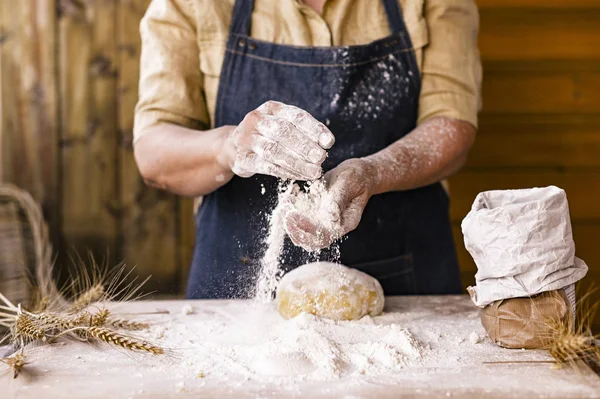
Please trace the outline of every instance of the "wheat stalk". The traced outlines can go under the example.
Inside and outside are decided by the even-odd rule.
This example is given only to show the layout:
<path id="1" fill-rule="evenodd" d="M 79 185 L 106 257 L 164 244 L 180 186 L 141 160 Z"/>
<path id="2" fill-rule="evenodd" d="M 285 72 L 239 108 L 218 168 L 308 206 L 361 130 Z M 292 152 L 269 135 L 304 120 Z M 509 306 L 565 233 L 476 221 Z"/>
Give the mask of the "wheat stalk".
<path id="1" fill-rule="evenodd" d="M 40 327 L 30 315 L 26 313 L 22 313 L 18 315 L 14 324 L 14 335 L 15 339 L 20 339 L 23 343 L 37 340 L 46 341 L 47 337 L 46 335 L 46 331 Z"/>
<path id="2" fill-rule="evenodd" d="M 91 317 L 91 321 L 90 325 L 96 327 L 102 327 L 106 326 L 117 329 L 134 331 L 141 330 L 149 328 L 149 324 L 118 318 L 110 317 L 110 312 L 107 308 L 103 307 L 95 314 Z"/>
<path id="3" fill-rule="evenodd" d="M 71 307 L 71 310 L 75 312 L 85 308 L 91 304 L 101 299 L 105 293 L 102 283 L 97 283 L 82 293 L 76 298 Z"/>
<path id="4" fill-rule="evenodd" d="M 17 378 L 18 375 L 23 368 L 27 363 L 24 353 L 17 353 L 12 357 L 4 358 L 0 358 L 0 361 L 4 363 L 10 367 L 13 371 L 13 378 Z"/>
<path id="5" fill-rule="evenodd" d="M 112 327 L 117 329 L 135 331 L 143 330 L 149 328 L 149 324 L 133 321 L 122 319 L 109 319 L 108 324 Z"/>
<path id="6" fill-rule="evenodd" d="M 110 312 L 106 307 L 102 308 L 95 314 L 91 317 L 91 326 L 97 327 L 101 327 L 105 325 L 107 322 Z"/>
<path id="7" fill-rule="evenodd" d="M 587 364 L 600 364 L 600 348 L 594 343 L 598 336 L 594 336 L 591 332 L 590 326 L 600 304 L 595 302 L 592 306 L 588 306 L 590 295 L 596 290 L 590 289 L 577 302 L 577 326 L 571 316 L 565 320 L 553 319 L 544 320 L 543 339 L 545 343 L 544 347 L 556 361 L 556 366 L 559 368 L 567 364 L 577 366 L 581 360 Z"/>
<path id="8" fill-rule="evenodd" d="M 49 330 L 57 330 L 61 331 L 73 328 L 74 327 L 88 324 L 93 317 L 89 312 L 84 312 L 74 315 L 68 315 L 44 312 L 37 314 L 31 314 L 31 316 L 42 323 Z"/>
<path id="9" fill-rule="evenodd" d="M 75 298 L 71 303 L 64 301 L 63 290 L 53 293 L 61 298 L 58 302 L 54 296 L 42 296 L 41 290 L 37 299 L 28 310 L 22 308 L 21 304 L 14 304 L 0 293 L 0 326 L 9 327 L 11 333 L 0 339 L 1 344 L 8 340 L 22 350 L 28 342 L 41 341 L 46 343 L 52 342 L 63 336 L 77 338 L 87 342 L 98 340 L 127 350 L 157 354 L 165 354 L 165 349 L 140 339 L 115 330 L 138 330 L 149 328 L 148 324 L 115 317 L 104 305 L 94 312 L 90 305 L 107 301 L 129 302 L 138 298 L 140 289 L 147 279 L 140 283 L 136 278 L 129 279 L 133 269 L 128 271 L 123 264 L 112 271 L 107 271 L 93 262 L 91 272 L 86 272 L 78 278 L 74 278 L 70 286 Z M 12 367 L 16 375 L 25 363 L 24 354 L 2 361 Z M 79 270 L 87 270 L 84 266 Z"/>
<path id="10" fill-rule="evenodd" d="M 600 361 L 600 349 L 594 345 L 594 336 L 573 331 L 564 323 L 556 320 L 554 323 L 550 323 L 549 328 L 553 332 L 546 348 L 556 361 L 558 366 L 566 364 L 574 364 L 579 360 L 591 360 L 596 362 Z"/>
<path id="11" fill-rule="evenodd" d="M 164 354 L 164 349 L 155 345 L 149 343 L 145 341 L 129 336 L 116 332 L 108 328 L 91 326 L 89 327 L 77 327 L 71 330 L 67 330 L 65 333 L 73 331 L 74 332 L 79 331 L 88 336 L 88 337 L 92 337 L 104 342 L 130 350 L 148 352 L 154 354 Z"/>

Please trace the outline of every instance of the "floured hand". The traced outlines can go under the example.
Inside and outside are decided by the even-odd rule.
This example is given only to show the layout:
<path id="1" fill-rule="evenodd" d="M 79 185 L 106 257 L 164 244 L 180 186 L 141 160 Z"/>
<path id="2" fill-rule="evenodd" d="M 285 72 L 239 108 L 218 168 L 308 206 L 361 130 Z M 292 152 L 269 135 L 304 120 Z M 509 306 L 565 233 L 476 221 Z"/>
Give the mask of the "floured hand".
<path id="1" fill-rule="evenodd" d="M 230 166 L 232 171 L 240 177 L 249 177 L 255 174 L 265 174 L 285 179 L 304 180 L 315 180 L 322 176 L 322 163 L 326 157 L 326 150 L 332 147 L 335 140 L 330 130 L 307 112 L 299 108 L 274 101 L 268 101 L 255 110 L 247 114 L 244 119 L 232 132 L 228 139 L 232 152 L 230 159 Z"/>
<path id="2" fill-rule="evenodd" d="M 284 217 L 285 229 L 294 244 L 303 248 L 308 251 L 315 251 L 329 246 L 335 241 L 356 228 L 360 221 L 365 207 L 372 194 L 378 178 L 377 172 L 371 163 L 362 159 L 351 159 L 344 162 L 326 174 L 327 192 L 319 199 L 320 207 L 317 213 L 304 212 L 293 204 L 294 198 L 293 194 L 288 201 L 287 210 Z"/>

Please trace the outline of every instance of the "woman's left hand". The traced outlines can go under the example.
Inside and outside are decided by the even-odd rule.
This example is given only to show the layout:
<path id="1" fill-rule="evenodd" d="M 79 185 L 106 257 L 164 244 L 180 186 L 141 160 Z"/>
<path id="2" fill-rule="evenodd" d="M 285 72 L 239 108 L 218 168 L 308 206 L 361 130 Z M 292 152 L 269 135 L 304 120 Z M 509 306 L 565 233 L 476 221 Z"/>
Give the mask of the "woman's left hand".
<path id="1" fill-rule="evenodd" d="M 372 195 L 378 179 L 377 171 L 374 165 L 369 161 L 359 158 L 346 160 L 325 175 L 325 179 L 331 203 L 328 207 L 330 220 L 325 222 L 321 220 L 311 220 L 305 215 L 293 210 L 287 213 L 284 218 L 286 231 L 294 244 L 303 248 L 308 251 L 314 251 L 328 247 L 336 240 L 355 229 L 359 225 L 365 206 Z"/>

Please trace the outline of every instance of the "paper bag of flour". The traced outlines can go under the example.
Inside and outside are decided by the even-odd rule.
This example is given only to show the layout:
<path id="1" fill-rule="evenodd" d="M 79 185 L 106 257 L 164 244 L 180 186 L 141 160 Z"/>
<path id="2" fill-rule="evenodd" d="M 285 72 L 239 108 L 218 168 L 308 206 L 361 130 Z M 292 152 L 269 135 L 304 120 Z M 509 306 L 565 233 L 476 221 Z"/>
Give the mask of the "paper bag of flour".
<path id="1" fill-rule="evenodd" d="M 567 323 L 572 314 L 570 302 L 564 290 L 560 290 L 548 291 L 529 298 L 515 298 L 497 301 L 483 308 L 480 312 L 481 322 L 491 340 L 501 346 L 507 348 L 516 348 L 535 349 L 542 348 L 547 345 L 550 334 L 548 320 L 560 320 Z"/>
<path id="2" fill-rule="evenodd" d="M 481 193 L 477 196 L 471 210 L 462 222 L 462 229 L 465 245 L 477 265 L 476 286 L 467 288 L 474 303 L 479 307 L 483 307 L 493 302 L 509 298 L 530 297 L 546 291 L 557 290 L 574 283 L 584 277 L 588 268 L 582 260 L 575 257 L 575 245 L 573 240 L 567 198 L 563 189 L 553 186 L 542 188 L 489 191 Z"/>

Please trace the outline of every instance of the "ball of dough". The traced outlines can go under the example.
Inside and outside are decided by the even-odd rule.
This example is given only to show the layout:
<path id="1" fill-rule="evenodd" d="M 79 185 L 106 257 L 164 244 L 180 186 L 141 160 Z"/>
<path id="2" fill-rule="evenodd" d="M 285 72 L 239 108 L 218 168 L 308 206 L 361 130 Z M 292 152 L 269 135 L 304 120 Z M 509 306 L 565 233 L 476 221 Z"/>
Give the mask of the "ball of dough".
<path id="1" fill-rule="evenodd" d="M 293 270 L 284 275 L 279 284 L 277 291 L 276 299 L 279 312 L 284 318 L 290 319 L 304 312 L 335 320 L 356 320 L 368 315 L 375 316 L 382 313 L 384 305 L 384 294 L 380 283 L 374 278 L 358 270 L 338 264 L 326 262 L 319 262 L 303 265 Z"/>

